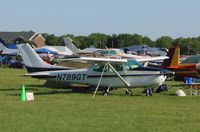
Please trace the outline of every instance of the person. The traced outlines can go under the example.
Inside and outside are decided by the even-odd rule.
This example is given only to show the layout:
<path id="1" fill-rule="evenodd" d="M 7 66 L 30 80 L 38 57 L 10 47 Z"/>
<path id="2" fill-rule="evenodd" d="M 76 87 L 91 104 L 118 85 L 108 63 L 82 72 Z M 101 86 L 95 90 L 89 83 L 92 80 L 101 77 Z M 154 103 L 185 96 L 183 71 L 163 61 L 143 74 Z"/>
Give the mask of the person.
<path id="1" fill-rule="evenodd" d="M 144 53 L 142 53 L 146 55 L 147 54 L 147 50 L 145 46 L 142 46 L 142 49 Z"/>

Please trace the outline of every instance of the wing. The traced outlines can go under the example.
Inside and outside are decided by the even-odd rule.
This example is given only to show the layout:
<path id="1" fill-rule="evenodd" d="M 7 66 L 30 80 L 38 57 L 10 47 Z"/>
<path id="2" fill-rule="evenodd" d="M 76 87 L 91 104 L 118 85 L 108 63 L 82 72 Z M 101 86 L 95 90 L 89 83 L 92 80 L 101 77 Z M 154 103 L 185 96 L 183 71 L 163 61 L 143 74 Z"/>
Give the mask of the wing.
<path id="1" fill-rule="evenodd" d="M 142 62 L 153 61 L 160 60 L 164 60 L 170 58 L 167 56 L 160 56 L 158 57 L 148 57 L 140 58 L 136 58 L 137 61 Z"/>
<path id="2" fill-rule="evenodd" d="M 85 63 L 83 62 L 88 63 L 104 63 L 108 62 L 113 63 L 126 63 L 127 61 L 127 59 L 117 59 L 105 58 L 101 58 L 87 57 L 79 57 L 81 58 L 77 58 L 63 59 L 59 59 L 62 61 L 68 61 L 66 60 L 71 61 L 75 61 L 82 62 Z"/>

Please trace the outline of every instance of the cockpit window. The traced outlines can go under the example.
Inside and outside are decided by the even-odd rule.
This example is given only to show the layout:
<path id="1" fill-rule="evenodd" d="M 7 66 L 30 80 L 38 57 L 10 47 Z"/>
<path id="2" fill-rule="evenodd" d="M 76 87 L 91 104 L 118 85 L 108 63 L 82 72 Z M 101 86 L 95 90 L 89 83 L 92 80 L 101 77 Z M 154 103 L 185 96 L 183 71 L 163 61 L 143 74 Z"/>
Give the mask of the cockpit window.
<path id="1" fill-rule="evenodd" d="M 126 64 L 126 69 L 134 69 L 138 67 L 143 67 L 143 65 L 139 62 L 135 60 L 128 60 Z"/>
<path id="2" fill-rule="evenodd" d="M 104 68 L 104 65 L 100 65 L 96 64 L 92 67 L 93 71 L 102 72 Z M 121 64 L 112 64 L 113 68 L 117 71 L 123 71 L 123 65 Z M 111 69 L 108 65 L 105 70 L 105 72 L 113 72 L 112 67 Z"/>
<path id="3" fill-rule="evenodd" d="M 104 51 L 98 52 L 104 55 L 117 55 L 117 54 L 115 50 L 108 50 Z"/>

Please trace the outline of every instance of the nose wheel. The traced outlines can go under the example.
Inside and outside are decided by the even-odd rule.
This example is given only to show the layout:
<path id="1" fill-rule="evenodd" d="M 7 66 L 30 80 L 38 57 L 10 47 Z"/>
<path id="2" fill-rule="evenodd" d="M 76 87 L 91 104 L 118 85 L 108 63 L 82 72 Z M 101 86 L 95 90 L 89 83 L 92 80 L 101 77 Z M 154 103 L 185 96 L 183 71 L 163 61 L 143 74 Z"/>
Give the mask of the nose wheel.
<path id="1" fill-rule="evenodd" d="M 108 92 L 110 91 L 110 87 L 109 86 L 105 92 L 103 92 L 103 96 L 108 96 Z"/>

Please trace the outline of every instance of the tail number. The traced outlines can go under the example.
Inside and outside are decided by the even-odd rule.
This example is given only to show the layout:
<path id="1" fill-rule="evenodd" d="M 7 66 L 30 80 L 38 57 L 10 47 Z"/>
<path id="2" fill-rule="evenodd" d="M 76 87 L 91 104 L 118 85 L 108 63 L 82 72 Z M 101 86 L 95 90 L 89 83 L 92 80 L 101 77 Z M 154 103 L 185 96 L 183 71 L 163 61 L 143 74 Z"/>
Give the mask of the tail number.
<path id="1" fill-rule="evenodd" d="M 87 76 L 87 74 L 58 74 L 56 78 L 56 79 L 60 81 L 67 80 L 85 80 L 85 79 Z"/>

